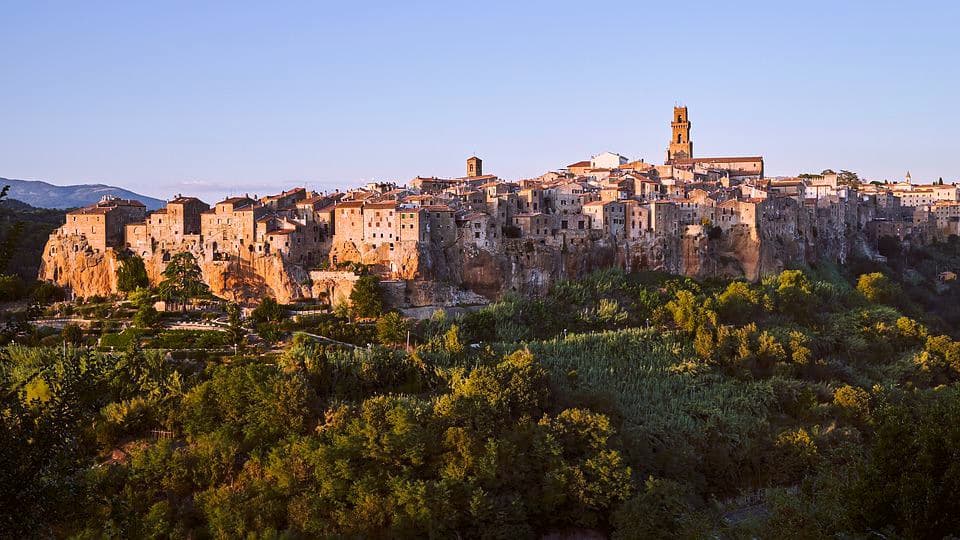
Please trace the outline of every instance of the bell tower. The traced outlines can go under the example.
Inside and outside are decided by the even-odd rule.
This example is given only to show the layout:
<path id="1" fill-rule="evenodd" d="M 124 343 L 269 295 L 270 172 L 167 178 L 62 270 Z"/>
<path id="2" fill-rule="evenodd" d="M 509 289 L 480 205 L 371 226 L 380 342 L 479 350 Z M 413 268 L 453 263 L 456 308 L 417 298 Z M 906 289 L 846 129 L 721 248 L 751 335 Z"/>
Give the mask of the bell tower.
<path id="1" fill-rule="evenodd" d="M 671 123 L 672 131 L 672 137 L 668 147 L 666 164 L 671 163 L 673 159 L 680 158 L 693 158 L 693 146 L 690 137 L 690 131 L 691 125 L 689 121 L 687 106 L 674 107 L 673 118 Z"/>
<path id="2" fill-rule="evenodd" d="M 482 160 L 476 156 L 472 156 L 467 159 L 467 177 L 473 177 L 482 176 Z"/>

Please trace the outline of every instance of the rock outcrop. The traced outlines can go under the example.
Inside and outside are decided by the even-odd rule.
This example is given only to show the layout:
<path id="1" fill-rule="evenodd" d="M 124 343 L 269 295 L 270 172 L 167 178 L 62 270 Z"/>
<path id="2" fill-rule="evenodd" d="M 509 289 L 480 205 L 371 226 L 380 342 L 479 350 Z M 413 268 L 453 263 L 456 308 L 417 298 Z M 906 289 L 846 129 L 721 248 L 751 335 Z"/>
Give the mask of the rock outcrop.
<path id="1" fill-rule="evenodd" d="M 782 198 L 765 203 L 755 225 L 733 225 L 723 230 L 706 224 L 685 226 L 678 235 L 645 233 L 629 240 L 595 235 L 577 243 L 523 239 L 503 239 L 486 249 L 460 240 L 446 246 L 412 242 L 398 242 L 377 247 L 335 241 L 328 256 L 333 265 L 352 262 L 365 264 L 384 277 L 389 301 L 398 307 L 473 304 L 495 299 L 509 293 L 528 295 L 541 294 L 560 279 L 575 279 L 597 269 L 615 266 L 631 271 L 656 270 L 696 277 L 743 278 L 755 280 L 788 267 L 827 261 L 841 263 L 863 246 L 862 224 L 872 216 L 859 214 L 856 207 L 840 205 L 811 209 L 801 208 L 793 198 Z M 285 261 L 280 254 L 251 254 L 250 259 L 213 260 L 201 250 L 191 248 L 214 295 L 249 305 L 269 296 L 286 303 L 308 298 L 325 298 L 336 304 L 346 300 L 356 278 L 351 272 L 323 272 Z M 79 297 L 115 293 L 118 255 L 108 248 L 104 253 L 94 252 L 81 236 L 53 234 L 46 245 L 40 277 L 71 288 Z M 172 252 L 156 250 L 143 254 L 150 282 L 157 284 Z"/>

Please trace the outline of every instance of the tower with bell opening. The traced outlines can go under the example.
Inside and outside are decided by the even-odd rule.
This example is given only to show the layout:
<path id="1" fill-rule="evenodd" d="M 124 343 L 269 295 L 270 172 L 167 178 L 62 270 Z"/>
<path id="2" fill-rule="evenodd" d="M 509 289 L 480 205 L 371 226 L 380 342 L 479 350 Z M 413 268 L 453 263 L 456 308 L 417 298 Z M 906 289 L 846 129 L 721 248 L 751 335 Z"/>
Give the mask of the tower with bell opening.
<path id="1" fill-rule="evenodd" d="M 693 158 L 693 146 L 690 137 L 690 132 L 691 124 L 689 120 L 687 106 L 674 106 L 673 118 L 671 123 L 672 131 L 672 137 L 668 147 L 666 163 L 670 164 L 674 159 Z"/>

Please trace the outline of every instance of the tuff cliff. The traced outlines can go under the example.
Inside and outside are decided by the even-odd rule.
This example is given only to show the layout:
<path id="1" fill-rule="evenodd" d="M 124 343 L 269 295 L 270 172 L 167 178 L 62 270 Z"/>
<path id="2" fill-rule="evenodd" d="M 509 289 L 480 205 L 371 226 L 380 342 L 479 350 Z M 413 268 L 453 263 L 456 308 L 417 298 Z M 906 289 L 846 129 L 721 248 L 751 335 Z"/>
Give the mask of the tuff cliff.
<path id="1" fill-rule="evenodd" d="M 205 281 L 216 296 L 246 304 L 252 304 L 267 296 L 271 296 L 285 303 L 316 296 L 308 272 L 304 268 L 284 262 L 278 254 L 259 256 L 239 263 L 235 260 L 223 261 L 214 261 L 204 257 L 202 251 L 186 250 L 193 253 L 197 260 Z M 115 250 L 109 248 L 103 252 L 93 250 L 82 235 L 62 235 L 54 234 L 48 239 L 39 271 L 38 279 L 51 281 L 72 289 L 75 295 L 82 297 L 113 294 L 117 292 L 117 273 L 121 257 Z M 167 258 L 175 252 L 154 251 L 146 254 L 143 258 L 149 281 L 154 285 L 160 282 Z"/>
<path id="2" fill-rule="evenodd" d="M 788 267 L 827 261 L 841 263 L 863 246 L 862 224 L 872 217 L 851 204 L 804 210 L 792 198 L 765 203 L 755 225 L 737 224 L 722 230 L 709 224 L 684 226 L 678 234 L 656 234 L 648 232 L 628 240 L 598 234 L 578 243 L 549 242 L 530 239 L 504 239 L 485 249 L 461 240 L 444 247 L 407 241 L 374 246 L 335 241 L 328 256 L 333 264 L 356 262 L 370 266 L 386 279 L 389 302 L 399 307 L 479 303 L 511 293 L 539 295 L 560 279 L 575 279 L 597 269 L 615 266 L 631 271 L 656 270 L 702 278 L 716 277 L 758 279 Z M 286 304 L 300 299 L 325 297 L 335 303 L 346 300 L 355 278 L 350 272 L 322 272 L 287 262 L 280 254 L 253 255 L 248 260 L 210 260 L 201 250 L 192 250 L 214 295 L 250 305 L 269 295 Z M 79 297 L 115 293 L 118 255 L 112 250 L 96 254 L 82 237 L 53 234 L 46 245 L 39 278 L 71 287 Z M 158 283 L 170 253 L 156 250 L 143 254 L 150 282 Z"/>

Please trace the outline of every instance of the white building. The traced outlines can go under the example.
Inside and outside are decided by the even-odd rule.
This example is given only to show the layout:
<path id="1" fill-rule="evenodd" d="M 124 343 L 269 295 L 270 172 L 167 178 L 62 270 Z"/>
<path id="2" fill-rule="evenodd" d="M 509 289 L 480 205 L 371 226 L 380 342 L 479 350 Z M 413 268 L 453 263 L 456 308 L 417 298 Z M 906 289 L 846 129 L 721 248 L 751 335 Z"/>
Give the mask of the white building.
<path id="1" fill-rule="evenodd" d="M 629 161 L 627 157 L 611 152 L 604 152 L 592 157 L 591 162 L 591 167 L 595 169 L 615 169 L 625 164 Z"/>

